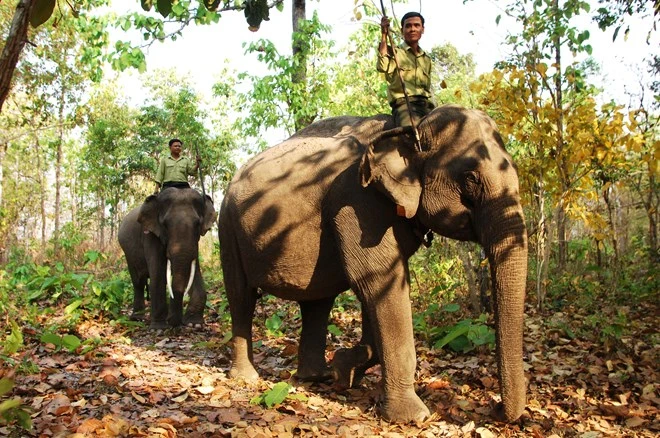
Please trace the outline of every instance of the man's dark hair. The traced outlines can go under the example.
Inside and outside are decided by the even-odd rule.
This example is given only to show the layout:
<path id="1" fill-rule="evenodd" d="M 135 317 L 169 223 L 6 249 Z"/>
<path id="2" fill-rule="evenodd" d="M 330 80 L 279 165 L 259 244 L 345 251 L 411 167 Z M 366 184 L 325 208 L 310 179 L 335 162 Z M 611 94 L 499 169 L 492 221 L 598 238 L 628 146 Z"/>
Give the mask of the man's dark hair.
<path id="1" fill-rule="evenodd" d="M 401 19 L 401 27 L 403 30 L 405 22 L 408 18 L 417 17 L 421 18 L 422 26 L 424 26 L 425 20 L 423 16 L 418 12 L 416 12 L 412 11 L 405 14 Z"/>
<path id="2" fill-rule="evenodd" d="M 181 145 L 182 143 L 182 141 L 177 138 L 174 138 L 169 141 L 169 147 L 170 147 L 176 142 L 180 143 Z"/>

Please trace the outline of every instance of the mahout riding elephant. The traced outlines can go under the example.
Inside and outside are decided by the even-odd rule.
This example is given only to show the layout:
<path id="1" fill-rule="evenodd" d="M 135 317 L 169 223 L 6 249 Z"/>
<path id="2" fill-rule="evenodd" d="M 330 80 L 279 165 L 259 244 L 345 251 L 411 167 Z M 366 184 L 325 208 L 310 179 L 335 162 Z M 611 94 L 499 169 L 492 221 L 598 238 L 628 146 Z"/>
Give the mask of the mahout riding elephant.
<path id="1" fill-rule="evenodd" d="M 296 376 L 305 380 L 321 379 L 329 375 L 325 355 L 328 316 L 336 296 L 350 287 L 362 303 L 363 335 L 356 347 L 337 351 L 333 363 L 335 377 L 355 385 L 368 366 L 381 362 L 384 398 L 379 410 L 386 420 L 403 422 L 423 420 L 430 412 L 414 391 L 415 355 L 411 309 L 408 260 L 423 241 L 426 229 L 453 239 L 480 242 L 489 258 L 494 299 L 498 367 L 502 401 L 493 414 L 500 420 L 515 421 L 523 412 L 526 401 L 523 367 L 523 319 L 527 258 L 527 235 L 519 193 L 517 172 L 492 119 L 480 111 L 449 105 L 435 109 L 419 123 L 420 151 L 409 128 L 393 128 L 390 117 L 382 115 L 366 118 L 345 116 L 320 120 L 248 161 L 232 179 L 219 212 L 219 234 L 224 280 L 232 318 L 233 358 L 230 376 L 252 379 L 259 377 L 253 365 L 252 324 L 258 289 L 284 299 L 297 301 L 301 307 L 302 327 Z"/>
<path id="2" fill-rule="evenodd" d="M 145 310 L 145 289 L 148 283 L 151 307 L 150 324 L 151 329 L 162 329 L 168 326 L 176 327 L 185 324 L 199 326 L 203 325 L 203 313 L 206 301 L 206 296 L 198 260 L 199 240 L 212 226 L 217 217 L 211 198 L 193 189 L 166 188 L 158 194 L 147 197 L 143 204 L 129 212 L 120 225 L 118 236 L 119 242 L 125 255 L 134 289 L 133 319 L 140 319 Z M 183 296 L 190 291 L 190 297 L 185 316 L 183 316 Z M 167 293 L 170 295 L 168 316 Z"/>

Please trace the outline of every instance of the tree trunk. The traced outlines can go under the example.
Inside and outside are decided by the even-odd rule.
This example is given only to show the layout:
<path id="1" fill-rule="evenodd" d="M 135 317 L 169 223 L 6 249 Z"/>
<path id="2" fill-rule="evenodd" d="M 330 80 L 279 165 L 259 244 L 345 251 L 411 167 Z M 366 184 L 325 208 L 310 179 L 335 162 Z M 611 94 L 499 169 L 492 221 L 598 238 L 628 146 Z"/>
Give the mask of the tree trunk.
<path id="1" fill-rule="evenodd" d="M 20 0 L 17 6 L 2 53 L 0 56 L 0 114 L 2 111 L 2 107 L 9 93 L 11 85 L 11 81 L 17 62 L 27 40 L 27 35 L 30 15 L 38 0 Z"/>
<path id="2" fill-rule="evenodd" d="M 4 207 L 3 200 L 3 194 L 4 174 L 4 161 L 8 147 L 8 143 L 0 143 L 0 210 Z"/>
<path id="3" fill-rule="evenodd" d="M 478 316 L 481 312 L 481 308 L 475 272 L 475 267 L 472 258 L 472 245 L 466 242 L 459 242 L 457 246 L 457 251 L 463 265 L 468 285 L 470 301 L 473 314 Z"/>
<path id="4" fill-rule="evenodd" d="M 39 143 L 39 139 L 36 135 L 34 144 L 37 169 L 37 175 L 40 192 L 40 201 L 41 227 L 41 236 L 42 248 L 46 243 L 47 239 L 46 235 L 47 225 L 46 202 L 46 186 L 45 182 L 46 169 L 42 169 L 41 151 Z"/>
<path id="5" fill-rule="evenodd" d="M 64 136 L 64 113 L 66 90 L 64 83 L 62 83 L 60 90 L 58 114 L 58 138 L 56 154 L 55 173 L 55 200 L 54 223 L 54 237 L 55 253 L 57 253 L 59 248 L 59 240 L 61 208 L 61 178 L 62 160 Z"/>
<path id="6" fill-rule="evenodd" d="M 294 68 L 292 75 L 292 81 L 294 85 L 298 84 L 301 89 L 305 89 L 306 85 L 307 69 L 307 55 L 299 41 L 294 37 L 292 41 L 292 54 L 294 59 L 298 58 L 298 62 Z M 292 9 L 292 30 L 294 34 L 301 32 L 301 23 L 306 20 L 306 0 L 293 0 Z M 299 108 L 290 108 L 294 115 L 294 120 L 295 130 L 298 131 L 312 122 L 302 115 L 301 116 Z"/>
<path id="7" fill-rule="evenodd" d="M 561 65 L 561 42 L 558 30 L 561 26 L 560 19 L 560 15 L 559 0 L 554 0 L 553 3 L 555 26 L 555 31 L 553 37 L 553 41 L 555 52 L 555 66 L 558 72 L 555 76 L 555 97 L 556 95 L 555 107 L 557 122 L 556 155 L 562 190 L 559 206 L 558 213 L 556 217 L 557 223 L 558 257 L 558 266 L 560 271 L 564 271 L 567 260 L 566 223 L 565 206 L 563 201 L 565 193 L 570 189 L 569 176 L 566 167 L 566 160 L 563 149 L 564 144 L 563 135 L 563 103 Z"/>
<path id="8" fill-rule="evenodd" d="M 539 219 L 537 225 L 538 234 L 536 251 L 537 265 L 536 280 L 537 308 L 543 311 L 545 299 L 547 292 L 547 281 L 549 257 L 548 232 L 549 228 L 548 221 L 546 214 L 544 182 L 543 177 L 540 175 L 538 185 L 538 197 Z"/>

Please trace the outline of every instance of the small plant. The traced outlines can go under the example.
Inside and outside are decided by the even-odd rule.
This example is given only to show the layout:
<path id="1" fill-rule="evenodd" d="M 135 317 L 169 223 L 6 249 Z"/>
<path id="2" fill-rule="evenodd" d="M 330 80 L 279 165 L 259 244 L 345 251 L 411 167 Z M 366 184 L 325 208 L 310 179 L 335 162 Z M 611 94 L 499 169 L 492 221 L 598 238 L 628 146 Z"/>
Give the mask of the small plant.
<path id="1" fill-rule="evenodd" d="M 306 401 L 307 399 L 303 394 L 291 394 L 290 392 L 293 388 L 288 382 L 278 382 L 269 390 L 263 392 L 263 393 L 252 398 L 250 404 L 263 405 L 269 408 L 280 404 L 287 399 Z"/>
<path id="2" fill-rule="evenodd" d="M 32 423 L 30 414 L 27 410 L 23 408 L 22 401 L 19 397 L 8 399 L 0 402 L 0 424 L 8 424 L 17 423 L 19 427 L 25 430 L 32 430 Z M 4 398 L 14 387 L 14 380 L 7 378 L 2 378 L 0 381 L 0 399 Z"/>
<path id="3" fill-rule="evenodd" d="M 65 349 L 72 353 L 76 352 L 81 346 L 82 348 L 79 354 L 85 354 L 93 350 L 102 343 L 102 339 L 87 339 L 83 341 L 75 335 L 68 334 L 61 336 L 55 333 L 49 332 L 45 332 L 40 336 L 40 341 L 45 344 L 51 344 L 55 346 L 57 350 Z"/>
<path id="4" fill-rule="evenodd" d="M 488 314 L 482 314 L 478 319 L 466 319 L 461 321 L 448 329 L 443 338 L 439 340 L 434 344 L 434 348 L 439 349 L 447 346 L 453 350 L 459 352 L 466 352 L 471 350 L 478 346 L 487 345 L 492 349 L 495 345 L 495 334 L 494 330 L 485 324 L 488 318 Z"/>
<path id="5" fill-rule="evenodd" d="M 278 337 L 282 337 L 284 335 L 281 329 L 283 326 L 283 321 L 282 317 L 285 316 L 280 312 L 276 312 L 266 319 L 265 324 L 267 331 L 270 336 Z"/>

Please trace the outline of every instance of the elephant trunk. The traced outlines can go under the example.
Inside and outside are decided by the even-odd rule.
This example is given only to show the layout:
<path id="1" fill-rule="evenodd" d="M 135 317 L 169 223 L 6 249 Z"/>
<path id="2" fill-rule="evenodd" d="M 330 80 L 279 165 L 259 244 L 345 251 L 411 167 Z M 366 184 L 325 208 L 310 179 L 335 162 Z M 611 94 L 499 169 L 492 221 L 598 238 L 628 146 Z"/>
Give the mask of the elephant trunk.
<path id="1" fill-rule="evenodd" d="M 494 225 L 489 229 L 490 236 L 484 236 L 483 245 L 489 259 L 494 299 L 498 369 L 502 402 L 495 414 L 500 420 L 510 422 L 517 420 L 523 412 L 526 402 L 526 386 L 523 367 L 523 344 L 524 306 L 527 270 L 527 234 L 521 206 L 517 203 L 507 208 L 501 208 L 501 205 L 484 213 L 487 221 Z"/>

